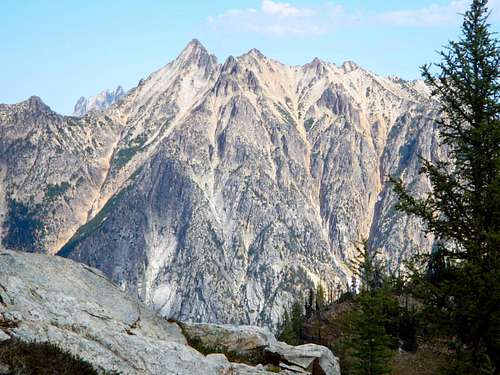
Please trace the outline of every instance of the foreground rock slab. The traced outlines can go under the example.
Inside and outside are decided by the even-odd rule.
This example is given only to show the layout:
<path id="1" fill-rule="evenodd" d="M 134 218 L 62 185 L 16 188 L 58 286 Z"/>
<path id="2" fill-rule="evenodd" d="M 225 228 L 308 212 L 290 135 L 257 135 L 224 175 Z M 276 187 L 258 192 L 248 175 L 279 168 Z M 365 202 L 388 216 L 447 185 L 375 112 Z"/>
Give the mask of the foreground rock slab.
<path id="1" fill-rule="evenodd" d="M 189 342 L 194 346 L 204 350 L 220 351 L 253 362 L 261 360 L 265 362 L 274 363 L 282 369 L 287 369 L 295 373 L 330 374 L 340 374 L 339 362 L 330 350 L 325 347 L 313 344 L 300 345 L 295 347 L 282 342 L 277 341 L 273 334 L 266 328 L 251 326 L 241 326 L 195 323 L 182 323 L 182 329 Z"/>
<path id="2" fill-rule="evenodd" d="M 91 363 L 100 372 L 117 372 L 123 374 L 268 374 L 264 366 L 251 366 L 241 363 L 232 363 L 222 354 L 205 355 L 191 347 L 178 324 L 166 321 L 142 303 L 123 292 L 106 278 L 101 272 L 84 265 L 58 257 L 9 251 L 0 249 L 0 340 L 19 339 L 25 341 L 51 342 Z M 326 355 L 317 356 L 323 349 L 334 358 L 328 349 L 315 346 L 308 351 L 298 347 L 294 353 L 293 348 L 277 342 L 268 331 L 253 327 L 243 327 L 241 340 L 249 343 L 242 349 L 249 350 L 257 346 L 264 346 L 271 354 L 274 349 L 287 363 L 300 365 L 306 362 L 307 353 L 314 358 L 310 363 L 329 362 Z M 239 327 L 226 328 L 227 338 L 217 326 L 213 326 L 212 331 L 217 332 L 223 346 L 233 346 L 231 330 L 237 332 Z M 254 342 L 254 336 L 261 331 L 265 333 L 261 342 Z M 291 374 L 295 372 L 282 368 L 282 373 Z M 202 336 L 206 336 L 204 327 L 200 326 Z M 188 332 L 196 332 L 196 326 L 192 326 Z M 316 372 L 330 374 L 338 372 Z"/>

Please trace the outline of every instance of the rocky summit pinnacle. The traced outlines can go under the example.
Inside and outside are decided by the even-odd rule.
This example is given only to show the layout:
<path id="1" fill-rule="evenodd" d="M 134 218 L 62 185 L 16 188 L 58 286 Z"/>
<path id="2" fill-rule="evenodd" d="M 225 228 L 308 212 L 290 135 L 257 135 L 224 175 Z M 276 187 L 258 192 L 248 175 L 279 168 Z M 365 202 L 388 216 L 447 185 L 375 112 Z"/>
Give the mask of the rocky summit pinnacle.
<path id="1" fill-rule="evenodd" d="M 431 185 L 420 173 L 421 157 L 436 160 L 446 157 L 435 131 L 436 104 L 430 99 L 425 83 L 386 79 L 349 62 L 339 66 L 318 60 L 303 66 L 288 66 L 254 51 L 219 64 L 196 39 L 183 50 L 178 58 L 148 76 L 113 105 L 78 118 L 61 116 L 49 110 L 40 114 L 22 103 L 0 106 L 0 235 L 3 246 L 19 250 L 59 254 L 98 268 L 125 290 L 137 296 L 165 316 L 194 321 L 257 324 L 276 328 L 288 306 L 309 288 L 320 284 L 332 291 L 344 290 L 351 277 L 349 265 L 358 242 L 366 238 L 373 247 L 380 248 L 392 269 L 398 269 L 404 259 L 417 251 L 429 251 L 434 240 L 420 232 L 420 224 L 394 210 L 395 196 L 385 176 L 402 177 L 416 193 L 425 193 Z"/>
<path id="2" fill-rule="evenodd" d="M 113 104 L 120 100 L 125 94 L 124 89 L 119 85 L 114 91 L 110 90 L 105 90 L 94 96 L 87 98 L 81 96 L 75 105 L 73 115 L 74 116 L 80 117 L 84 115 L 88 112 L 93 110 L 102 111 L 106 109 Z"/>

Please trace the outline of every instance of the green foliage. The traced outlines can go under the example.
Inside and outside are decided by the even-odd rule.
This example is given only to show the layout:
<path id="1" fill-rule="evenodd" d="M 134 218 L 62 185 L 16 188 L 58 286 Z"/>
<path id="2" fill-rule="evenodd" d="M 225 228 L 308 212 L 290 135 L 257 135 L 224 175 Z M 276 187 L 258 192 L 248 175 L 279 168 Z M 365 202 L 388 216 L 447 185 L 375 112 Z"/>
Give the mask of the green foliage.
<path id="1" fill-rule="evenodd" d="M 308 119 L 304 122 L 304 127 L 306 130 L 307 131 L 311 130 L 314 125 L 314 119 L 312 118 Z"/>
<path id="2" fill-rule="evenodd" d="M 395 296 L 391 282 L 388 277 L 384 275 L 382 262 L 378 258 L 378 252 L 369 249 L 367 241 L 363 241 L 363 247 L 358 248 L 358 259 L 353 262 L 353 273 L 359 277 L 361 283 L 360 287 L 361 293 L 355 297 L 356 308 L 350 316 L 347 346 L 350 350 L 350 373 L 362 375 L 379 375 L 391 373 L 390 362 L 393 355 L 392 349 L 396 340 L 391 334 L 391 330 L 397 333 L 394 322 L 399 320 L 399 304 Z"/>
<path id="3" fill-rule="evenodd" d="M 52 200 L 57 198 L 58 196 L 62 195 L 69 189 L 71 185 L 66 181 L 65 181 L 60 184 L 54 184 L 56 185 L 48 184 L 47 186 L 47 190 L 45 195 L 48 200 Z"/>
<path id="4" fill-rule="evenodd" d="M 279 339 L 291 345 L 298 345 L 302 343 L 303 329 L 305 318 L 302 303 L 298 301 L 295 301 L 292 306 L 291 311 L 291 317 L 285 309 L 284 317 L 281 332 Z"/>
<path id="5" fill-rule="evenodd" d="M 366 240 L 364 240 L 361 247 L 357 246 L 356 248 L 357 254 L 356 258 L 351 263 L 351 267 L 354 273 L 359 279 L 361 283 L 361 288 L 363 291 L 370 292 L 374 291 L 380 288 L 384 281 L 384 272 L 383 270 L 384 266 L 379 257 L 379 251 L 370 249 Z"/>
<path id="6" fill-rule="evenodd" d="M 425 223 L 427 232 L 435 234 L 437 245 L 435 251 L 426 259 L 427 273 L 415 275 L 414 290 L 423 303 L 423 316 L 427 317 L 426 323 L 440 332 L 457 338 L 452 348 L 456 354 L 452 372 L 458 374 L 477 374 L 500 369 L 500 245 L 500 85 L 499 77 L 500 47 L 490 30 L 487 20 L 489 14 L 486 0 L 474 0 L 464 17 L 461 38 L 456 42 L 451 42 L 445 51 L 441 52 L 442 63 L 436 64 L 439 73 L 433 76 L 430 65 L 423 67 L 423 76 L 442 105 L 442 115 L 437 125 L 440 135 L 450 151 L 451 161 L 439 162 L 422 159 L 422 172 L 430 179 L 433 189 L 425 198 L 417 198 L 407 191 L 402 181 L 393 178 L 396 192 L 399 196 L 399 209 L 420 218 Z M 488 371 L 484 365 L 485 361 L 490 363 Z"/>
<path id="7" fill-rule="evenodd" d="M 265 367 L 266 371 L 272 372 L 275 373 L 279 373 L 281 372 L 281 368 L 277 365 L 270 364 Z"/>
<path id="8" fill-rule="evenodd" d="M 6 364 L 10 369 L 10 373 L 14 375 L 71 375 L 75 374 L 88 375 L 97 375 L 97 373 L 89 363 L 69 353 L 66 353 L 57 346 L 49 343 L 27 343 L 15 340 L 10 340 L 0 343 L 0 363 Z"/>
<path id="9" fill-rule="evenodd" d="M 36 251 L 36 247 L 38 238 L 43 229 L 43 225 L 37 216 L 37 212 L 27 205 L 10 197 L 7 197 L 7 208 L 8 212 L 2 227 L 7 230 L 6 234 L 2 240 L 2 244 L 9 249 L 32 252 Z"/>
<path id="10" fill-rule="evenodd" d="M 391 348 L 394 343 L 394 338 L 387 333 L 386 329 L 386 325 L 388 321 L 387 307 L 394 303 L 385 289 L 381 289 L 373 292 L 363 292 L 357 297 L 358 309 L 353 315 L 351 336 L 353 364 L 353 374 L 374 375 L 390 373 L 391 369 L 389 363 L 393 354 Z"/>
<path id="11" fill-rule="evenodd" d="M 128 148 L 120 149 L 116 154 L 116 155 L 113 159 L 113 165 L 116 169 L 120 169 L 129 162 L 138 151 L 139 151 L 140 147 L 132 147 Z"/>
<path id="12" fill-rule="evenodd" d="M 320 282 L 317 287 L 316 294 L 316 311 L 320 311 L 324 308 L 325 304 L 325 290 L 322 284 Z"/>
<path id="13" fill-rule="evenodd" d="M 120 149 L 113 158 L 112 162 L 113 166 L 116 170 L 120 169 L 128 163 L 134 156 L 138 152 L 142 149 L 146 140 L 146 136 L 143 134 L 132 140 L 128 143 L 127 147 Z"/>
<path id="14" fill-rule="evenodd" d="M 314 298 L 315 298 L 313 289 L 310 289 L 309 292 L 308 297 L 305 303 L 305 316 L 307 319 L 311 318 L 314 310 Z"/>
<path id="15" fill-rule="evenodd" d="M 58 253 L 59 256 L 67 257 L 77 246 L 81 241 L 85 239 L 88 235 L 94 232 L 101 227 L 110 213 L 117 205 L 121 197 L 126 193 L 127 189 L 122 190 L 109 199 L 107 203 L 103 207 L 92 219 L 78 229 L 71 239 L 64 245 Z"/>
<path id="16" fill-rule="evenodd" d="M 287 343 L 294 346 L 297 339 L 288 313 L 286 309 L 283 317 L 283 321 L 280 335 L 278 336 L 279 340 Z"/>

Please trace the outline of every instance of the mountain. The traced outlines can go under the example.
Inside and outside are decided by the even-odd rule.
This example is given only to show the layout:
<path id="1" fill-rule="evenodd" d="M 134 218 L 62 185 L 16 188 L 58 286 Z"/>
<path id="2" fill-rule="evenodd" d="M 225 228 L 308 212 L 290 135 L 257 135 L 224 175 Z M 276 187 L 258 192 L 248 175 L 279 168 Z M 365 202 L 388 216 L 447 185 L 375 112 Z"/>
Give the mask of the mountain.
<path id="1" fill-rule="evenodd" d="M 83 97 L 83 96 L 79 98 L 74 107 L 73 116 L 80 117 L 84 116 L 88 112 L 92 110 L 102 111 L 106 109 L 113 104 L 120 100 L 126 94 L 121 86 L 118 86 L 115 91 L 110 90 L 106 90 L 101 92 L 95 96 L 87 98 Z"/>
<path id="2" fill-rule="evenodd" d="M 0 353 L 18 340 L 33 343 L 48 342 L 90 363 L 99 373 L 140 374 L 148 375 L 161 374 L 190 375 L 200 373 L 210 375 L 231 374 L 235 375 L 272 374 L 278 371 L 282 374 L 293 374 L 287 369 L 294 369 L 293 373 L 340 375 L 338 361 L 329 349 L 315 344 L 309 344 L 294 347 L 278 341 L 267 329 L 257 327 L 179 323 L 166 321 L 142 303 L 122 291 L 110 282 L 98 270 L 59 257 L 6 251 L 0 248 Z M 8 355 L 0 355 L 0 367 L 2 374 L 27 373 L 37 373 L 21 367 L 12 353 L 28 356 L 32 353 L 19 353 L 7 351 Z M 45 373 L 54 373 L 44 365 Z M 9 365 L 18 369 L 9 371 Z"/>
<path id="3" fill-rule="evenodd" d="M 422 82 L 380 77 L 349 61 L 339 66 L 316 59 L 303 66 L 289 66 L 268 58 L 255 49 L 241 56 L 228 58 L 222 65 L 195 39 L 172 61 L 142 81 L 114 105 L 101 112 L 91 112 L 79 119 L 55 114 L 36 97 L 15 105 L 0 105 L 0 215 L 2 244 L 9 248 L 63 255 L 100 269 L 118 285 L 148 303 L 164 316 L 193 321 L 257 324 L 277 328 L 285 309 L 305 290 L 321 282 L 327 288 L 345 287 L 352 277 L 348 262 L 355 256 L 357 243 L 366 237 L 372 246 L 381 248 L 391 270 L 399 269 L 404 259 L 416 251 L 430 251 L 433 239 L 422 234 L 421 223 L 395 211 L 395 198 L 386 177 L 390 175 L 401 176 L 417 194 L 429 191 L 429 181 L 419 174 L 421 156 L 434 160 L 445 158 L 435 128 L 436 104 L 430 99 L 427 87 Z"/>

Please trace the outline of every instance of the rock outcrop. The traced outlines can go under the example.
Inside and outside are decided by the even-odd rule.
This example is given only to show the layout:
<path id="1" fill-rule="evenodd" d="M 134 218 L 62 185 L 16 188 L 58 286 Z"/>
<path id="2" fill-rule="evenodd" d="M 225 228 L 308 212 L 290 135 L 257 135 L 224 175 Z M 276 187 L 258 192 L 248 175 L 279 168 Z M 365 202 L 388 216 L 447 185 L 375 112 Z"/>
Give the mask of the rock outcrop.
<path id="1" fill-rule="evenodd" d="M 301 373 L 334 374 L 341 374 L 338 361 L 330 350 L 324 347 L 313 344 L 307 344 L 294 347 L 285 343 L 277 341 L 270 331 L 266 328 L 251 326 L 236 326 L 196 323 L 181 323 L 182 331 L 191 344 L 206 350 L 211 348 L 238 357 L 255 361 L 270 362 L 283 369 L 289 369 Z"/>
<path id="2" fill-rule="evenodd" d="M 4 341 L 13 338 L 29 342 L 50 342 L 89 362 L 99 371 L 116 371 L 122 374 L 251 374 L 266 374 L 264 357 L 258 367 L 229 361 L 223 353 L 211 354 L 206 356 L 189 346 L 181 328 L 176 323 L 166 321 L 141 302 L 122 291 L 108 280 L 99 270 L 59 257 L 0 250 L 0 340 Z M 215 326 L 206 325 L 200 328 L 203 336 L 207 329 L 216 332 L 223 346 L 214 341 L 214 346 L 223 349 L 234 337 L 233 332 L 239 331 L 241 340 L 252 341 L 256 332 L 265 332 L 265 340 L 272 345 L 268 350 L 274 350 L 278 363 L 304 363 L 303 369 L 313 374 L 339 374 L 336 359 L 328 349 L 315 345 L 294 348 L 279 342 L 268 332 L 255 327 Z M 197 326 L 189 326 L 190 335 L 196 335 Z M 319 367 L 305 366 L 308 361 L 317 363 Z M 284 365 L 282 373 L 289 374 Z"/>
<path id="3" fill-rule="evenodd" d="M 94 110 L 98 111 L 102 111 L 106 109 L 110 106 L 117 102 L 124 97 L 126 93 L 120 85 L 114 91 L 110 90 L 106 90 L 101 92 L 94 96 L 87 98 L 83 97 L 83 96 L 79 98 L 74 107 L 73 116 L 80 117 L 84 116 L 87 113 Z"/>
<path id="4" fill-rule="evenodd" d="M 303 291 L 321 282 L 326 288 L 345 287 L 351 276 L 348 261 L 354 256 L 356 243 L 366 237 L 372 246 L 381 248 L 391 268 L 396 270 L 407 255 L 431 249 L 433 239 L 423 236 L 420 223 L 394 211 L 395 198 L 386 176 L 401 176 L 417 194 L 429 191 L 429 182 L 419 174 L 420 156 L 434 160 L 444 157 L 434 128 L 435 107 L 424 84 L 377 76 L 350 62 L 337 66 L 317 59 L 303 66 L 288 66 L 268 58 L 256 50 L 221 63 L 197 41 L 192 41 L 175 60 L 141 81 L 118 102 L 102 112 L 92 112 L 81 118 L 57 116 L 37 98 L 13 106 L 0 105 L 0 238 L 5 246 L 19 250 L 58 253 L 101 270 L 123 289 L 135 295 L 167 317 L 203 322 L 257 324 L 276 328 L 286 309 Z"/>

